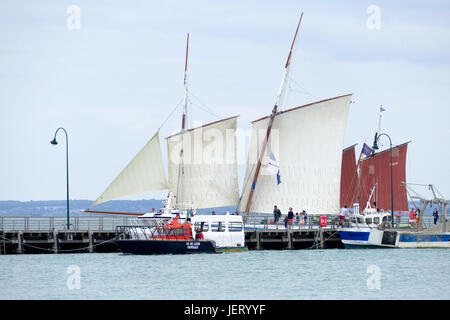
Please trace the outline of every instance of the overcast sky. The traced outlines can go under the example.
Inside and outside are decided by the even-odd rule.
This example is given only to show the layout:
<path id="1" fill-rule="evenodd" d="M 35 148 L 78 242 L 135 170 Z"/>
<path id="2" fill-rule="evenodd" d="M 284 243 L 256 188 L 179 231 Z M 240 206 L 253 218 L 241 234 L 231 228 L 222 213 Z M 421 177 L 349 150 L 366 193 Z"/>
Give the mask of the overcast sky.
<path id="1" fill-rule="evenodd" d="M 358 153 L 363 142 L 372 143 L 380 104 L 385 108 L 381 130 L 389 134 L 396 145 L 412 140 L 408 150 L 407 171 L 408 182 L 433 184 L 450 199 L 450 121 L 449 103 L 450 99 L 450 5 L 447 1 L 134 1 L 60 1 L 2 1 L 0 7 L 0 200 L 38 200 L 65 199 L 66 193 L 64 133 L 58 133 L 59 146 L 49 144 L 57 127 L 63 126 L 69 134 L 70 199 L 96 199 L 128 162 L 152 136 L 183 97 L 183 80 L 186 33 L 190 32 L 189 88 L 192 93 L 192 126 L 239 114 L 238 128 L 248 130 L 251 121 L 268 114 L 272 109 L 293 35 L 301 12 L 304 12 L 291 72 L 286 108 L 349 93 L 354 93 L 349 115 L 344 147 L 357 143 Z M 181 124 L 181 111 L 179 107 L 160 132 L 163 137 L 175 132 Z M 242 187 L 246 151 L 244 143 L 239 149 L 239 174 Z M 159 198 L 166 193 L 154 192 L 131 198 Z M 70 8 L 71 4 L 80 9 L 79 27 Z M 373 5 L 380 10 L 374 16 Z M 382 140 L 385 149 L 389 141 Z M 166 152 L 164 140 L 161 148 Z"/>

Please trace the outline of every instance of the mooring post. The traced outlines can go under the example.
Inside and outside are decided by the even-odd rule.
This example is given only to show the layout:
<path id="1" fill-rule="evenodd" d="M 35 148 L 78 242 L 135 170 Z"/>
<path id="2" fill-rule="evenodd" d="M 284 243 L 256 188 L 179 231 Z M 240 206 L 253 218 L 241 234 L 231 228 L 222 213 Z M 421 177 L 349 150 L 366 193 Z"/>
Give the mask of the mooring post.
<path id="1" fill-rule="evenodd" d="M 53 251 L 54 253 L 58 253 L 59 247 L 58 235 L 58 231 L 57 230 L 53 230 Z"/>
<path id="2" fill-rule="evenodd" d="M 89 231 L 88 233 L 89 241 L 89 252 L 92 253 L 94 252 L 94 238 L 93 231 Z"/>
<path id="3" fill-rule="evenodd" d="M 292 234 L 290 229 L 288 227 L 287 232 L 287 249 L 292 249 Z"/>
<path id="4" fill-rule="evenodd" d="M 323 235 L 323 230 L 321 226 L 319 229 L 319 246 L 322 250 L 324 248 Z"/>
<path id="5" fill-rule="evenodd" d="M 261 246 L 260 241 L 261 241 L 260 236 L 260 231 L 258 230 L 257 229 L 255 233 L 256 235 L 256 250 L 261 250 Z"/>
<path id="6" fill-rule="evenodd" d="M 22 231 L 18 231 L 17 233 L 18 245 L 17 252 L 19 253 L 23 253 L 23 233 Z"/>
<path id="7" fill-rule="evenodd" d="M 4 231 L 2 230 L 0 230 L 0 233 L 2 237 L 2 246 L 0 248 L 0 254 L 6 254 L 6 244 L 5 246 L 6 235 Z"/>

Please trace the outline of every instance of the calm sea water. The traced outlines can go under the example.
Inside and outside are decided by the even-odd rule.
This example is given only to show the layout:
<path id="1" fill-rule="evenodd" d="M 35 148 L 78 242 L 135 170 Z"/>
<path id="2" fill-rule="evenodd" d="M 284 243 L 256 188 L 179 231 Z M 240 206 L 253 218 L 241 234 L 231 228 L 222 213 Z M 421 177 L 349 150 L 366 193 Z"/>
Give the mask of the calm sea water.
<path id="1" fill-rule="evenodd" d="M 201 299 L 276 299 L 450 299 L 450 250 L 446 249 L 334 249 L 324 250 L 271 251 L 255 251 L 218 254 L 132 256 L 119 253 L 20 255 L 0 255 L 0 299 Z"/>

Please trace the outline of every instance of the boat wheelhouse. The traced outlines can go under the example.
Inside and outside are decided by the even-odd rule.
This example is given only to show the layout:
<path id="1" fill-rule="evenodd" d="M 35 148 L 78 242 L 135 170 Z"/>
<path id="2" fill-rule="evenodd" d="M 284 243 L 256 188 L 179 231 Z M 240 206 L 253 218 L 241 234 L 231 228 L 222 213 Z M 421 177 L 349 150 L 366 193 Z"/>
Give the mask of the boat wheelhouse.
<path id="1" fill-rule="evenodd" d="M 215 241 L 218 251 L 246 251 L 245 242 L 244 226 L 242 216 L 232 215 L 228 214 L 224 215 L 197 215 L 192 218 L 194 237 L 197 238 L 200 232 L 205 239 L 209 239 Z"/>
<path id="2" fill-rule="evenodd" d="M 117 227 L 117 232 L 123 236 L 115 241 L 121 251 L 127 254 L 150 254 L 209 253 L 213 253 L 229 251 L 246 251 L 243 221 L 241 216 L 227 215 L 195 215 L 190 222 L 181 222 L 179 214 L 167 224 L 150 226 L 147 224 L 140 224 L 138 219 L 133 225 Z"/>

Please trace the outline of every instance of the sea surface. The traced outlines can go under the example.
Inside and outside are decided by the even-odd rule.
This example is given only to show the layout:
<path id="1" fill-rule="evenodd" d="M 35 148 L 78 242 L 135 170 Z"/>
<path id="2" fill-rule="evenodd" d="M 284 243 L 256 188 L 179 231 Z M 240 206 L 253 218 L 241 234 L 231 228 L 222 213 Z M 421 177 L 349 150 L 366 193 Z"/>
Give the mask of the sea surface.
<path id="1" fill-rule="evenodd" d="M 0 299 L 144 299 L 185 300 L 248 299 L 252 300 L 273 299 L 418 299 L 423 300 L 450 299 L 450 249 L 328 249 L 323 250 L 267 251 L 252 251 L 236 253 L 177 255 L 154 255 L 150 256 L 126 255 L 119 253 L 40 254 L 0 255 Z"/>

